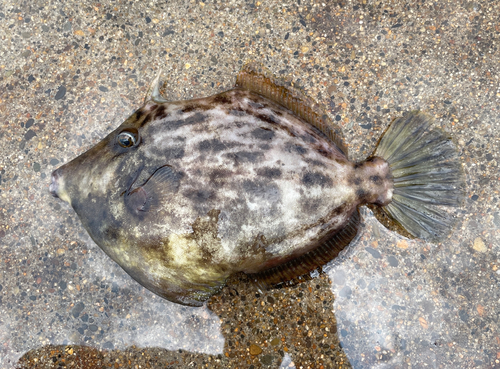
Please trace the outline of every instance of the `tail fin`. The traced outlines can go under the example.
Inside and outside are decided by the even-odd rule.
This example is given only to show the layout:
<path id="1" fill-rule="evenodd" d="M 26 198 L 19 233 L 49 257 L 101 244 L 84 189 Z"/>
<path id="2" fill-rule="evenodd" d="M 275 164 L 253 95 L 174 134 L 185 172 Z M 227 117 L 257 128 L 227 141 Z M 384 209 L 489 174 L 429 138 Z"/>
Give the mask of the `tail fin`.
<path id="1" fill-rule="evenodd" d="M 430 118 L 419 112 L 411 112 L 405 116 L 395 120 L 383 135 L 374 154 L 383 158 L 389 163 L 394 181 L 394 190 L 392 202 L 388 205 L 382 208 L 385 213 L 415 237 L 436 241 L 443 238 L 450 232 L 454 222 L 454 217 L 449 210 L 453 208 L 460 207 L 464 197 L 464 182 L 462 168 L 455 146 L 445 132 L 435 128 L 430 129 Z"/>

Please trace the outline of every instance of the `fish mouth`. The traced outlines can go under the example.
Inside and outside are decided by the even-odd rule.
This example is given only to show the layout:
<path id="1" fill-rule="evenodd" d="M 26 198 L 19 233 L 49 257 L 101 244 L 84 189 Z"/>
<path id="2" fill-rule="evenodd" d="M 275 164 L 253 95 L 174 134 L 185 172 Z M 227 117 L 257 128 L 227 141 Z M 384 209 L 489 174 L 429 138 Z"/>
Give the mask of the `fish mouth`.
<path id="1" fill-rule="evenodd" d="M 59 196 L 57 192 L 59 188 L 59 181 L 60 173 L 59 169 L 56 169 L 51 175 L 51 182 L 49 187 L 49 191 L 53 197 L 58 198 L 59 198 Z"/>

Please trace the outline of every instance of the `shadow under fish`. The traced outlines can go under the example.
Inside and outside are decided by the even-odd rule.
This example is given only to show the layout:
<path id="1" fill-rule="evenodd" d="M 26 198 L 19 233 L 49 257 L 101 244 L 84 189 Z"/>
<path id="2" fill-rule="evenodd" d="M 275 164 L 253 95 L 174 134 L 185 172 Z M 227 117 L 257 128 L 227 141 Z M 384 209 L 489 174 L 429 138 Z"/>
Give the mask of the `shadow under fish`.
<path id="1" fill-rule="evenodd" d="M 412 236 L 435 241 L 444 238 L 452 228 L 455 219 L 449 210 L 460 206 L 463 199 L 463 173 L 455 147 L 445 132 L 431 126 L 429 118 L 420 112 L 410 112 L 394 121 L 381 138 L 373 155 L 361 163 L 350 162 L 340 129 L 313 100 L 273 76 L 258 64 L 248 64 L 238 75 L 235 88 L 210 97 L 185 101 L 167 102 L 159 93 L 159 74 L 153 83 L 143 106 L 93 148 L 53 172 L 50 192 L 70 204 L 95 242 L 134 279 L 153 292 L 175 303 L 198 306 L 220 290 L 232 274 L 244 272 L 261 285 L 276 286 L 299 279 L 336 257 L 356 235 L 360 219 L 358 207 L 362 205 L 376 206 L 385 217 L 385 224 L 392 223 Z"/>

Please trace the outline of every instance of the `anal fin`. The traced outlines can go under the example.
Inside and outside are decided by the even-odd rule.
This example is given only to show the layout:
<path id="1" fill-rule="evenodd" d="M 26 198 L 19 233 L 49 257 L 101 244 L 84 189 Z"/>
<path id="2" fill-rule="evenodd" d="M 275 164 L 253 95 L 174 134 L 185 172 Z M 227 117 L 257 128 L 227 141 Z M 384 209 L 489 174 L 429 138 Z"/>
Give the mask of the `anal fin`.
<path id="1" fill-rule="evenodd" d="M 255 281 L 258 285 L 273 288 L 280 288 L 285 286 L 294 285 L 303 281 L 311 279 L 310 273 L 337 257 L 342 250 L 347 247 L 357 234 L 360 221 L 359 211 L 356 209 L 346 225 L 338 232 L 325 242 L 316 248 L 294 259 L 279 265 L 255 274 L 249 274 L 250 279 Z"/>

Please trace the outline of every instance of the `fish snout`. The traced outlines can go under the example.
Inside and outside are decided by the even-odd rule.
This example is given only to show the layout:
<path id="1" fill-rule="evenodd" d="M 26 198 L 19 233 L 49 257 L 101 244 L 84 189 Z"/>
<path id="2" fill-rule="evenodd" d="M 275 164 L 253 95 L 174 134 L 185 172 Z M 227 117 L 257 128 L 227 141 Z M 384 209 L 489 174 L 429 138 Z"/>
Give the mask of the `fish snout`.
<path id="1" fill-rule="evenodd" d="M 51 173 L 51 182 L 49 188 L 50 193 L 56 198 L 59 198 L 58 192 L 59 188 L 59 179 L 61 175 L 60 170 L 61 169 L 57 169 Z"/>

